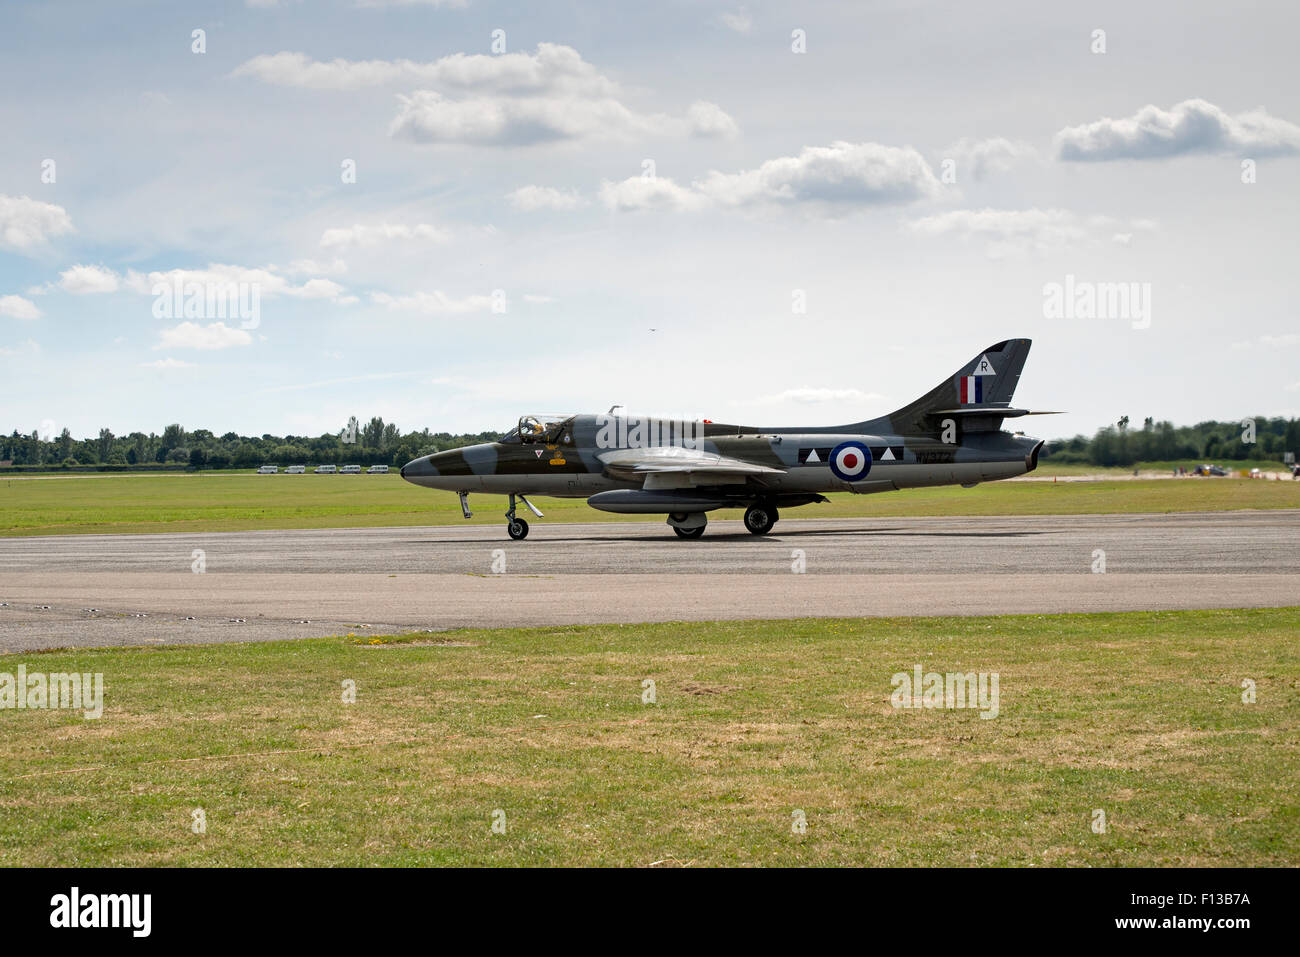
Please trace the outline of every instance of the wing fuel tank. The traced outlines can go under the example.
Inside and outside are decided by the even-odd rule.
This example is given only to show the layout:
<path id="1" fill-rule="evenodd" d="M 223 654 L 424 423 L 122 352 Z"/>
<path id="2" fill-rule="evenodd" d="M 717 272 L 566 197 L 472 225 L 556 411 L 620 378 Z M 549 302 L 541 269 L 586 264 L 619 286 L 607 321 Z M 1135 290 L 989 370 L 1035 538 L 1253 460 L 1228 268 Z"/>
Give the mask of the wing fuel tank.
<path id="1" fill-rule="evenodd" d="M 594 508 L 610 512 L 630 514 L 649 513 L 697 512 L 724 508 L 729 502 L 723 497 L 668 490 L 611 490 L 591 495 L 586 502 Z"/>

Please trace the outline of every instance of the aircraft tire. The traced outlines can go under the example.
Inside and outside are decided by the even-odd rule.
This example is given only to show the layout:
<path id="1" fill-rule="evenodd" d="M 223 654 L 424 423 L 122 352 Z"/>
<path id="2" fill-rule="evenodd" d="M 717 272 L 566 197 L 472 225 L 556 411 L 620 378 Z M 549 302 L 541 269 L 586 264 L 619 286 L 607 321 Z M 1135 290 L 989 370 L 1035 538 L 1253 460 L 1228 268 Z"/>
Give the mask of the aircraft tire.
<path id="1" fill-rule="evenodd" d="M 778 519 L 777 511 L 774 507 L 762 504 L 754 504 L 747 509 L 744 516 L 744 522 L 746 529 L 755 535 L 763 535 L 770 531 Z"/>
<path id="2" fill-rule="evenodd" d="M 511 539 L 518 540 L 522 540 L 527 537 L 529 530 L 528 524 L 524 519 L 516 518 L 507 523 L 507 528 L 508 534 Z"/>
<path id="3" fill-rule="evenodd" d="M 705 529 L 705 524 L 694 528 L 686 529 L 674 526 L 674 530 L 679 537 L 686 539 L 695 539 L 701 537 Z"/>

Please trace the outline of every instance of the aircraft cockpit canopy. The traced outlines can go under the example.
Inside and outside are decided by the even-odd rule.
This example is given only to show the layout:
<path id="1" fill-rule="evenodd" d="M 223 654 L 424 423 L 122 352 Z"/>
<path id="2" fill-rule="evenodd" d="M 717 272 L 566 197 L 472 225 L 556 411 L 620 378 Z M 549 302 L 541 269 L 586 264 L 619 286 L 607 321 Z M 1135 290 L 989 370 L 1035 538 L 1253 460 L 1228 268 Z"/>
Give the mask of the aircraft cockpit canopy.
<path id="1" fill-rule="evenodd" d="M 556 444 L 572 416 L 525 415 L 520 417 L 517 426 L 501 440 L 506 443 L 535 443 Z"/>

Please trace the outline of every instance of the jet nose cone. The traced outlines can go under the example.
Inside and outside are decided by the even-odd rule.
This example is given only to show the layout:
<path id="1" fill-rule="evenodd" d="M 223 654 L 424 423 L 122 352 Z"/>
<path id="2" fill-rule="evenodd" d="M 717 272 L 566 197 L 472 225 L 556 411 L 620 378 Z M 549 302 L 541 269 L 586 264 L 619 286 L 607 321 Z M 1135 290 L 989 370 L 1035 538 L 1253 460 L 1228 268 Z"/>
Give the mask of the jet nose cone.
<path id="1" fill-rule="evenodd" d="M 411 461 L 401 468 L 400 474 L 403 479 L 418 483 L 418 479 L 425 479 L 438 476 L 439 471 L 431 462 L 432 456 L 425 456 Z"/>

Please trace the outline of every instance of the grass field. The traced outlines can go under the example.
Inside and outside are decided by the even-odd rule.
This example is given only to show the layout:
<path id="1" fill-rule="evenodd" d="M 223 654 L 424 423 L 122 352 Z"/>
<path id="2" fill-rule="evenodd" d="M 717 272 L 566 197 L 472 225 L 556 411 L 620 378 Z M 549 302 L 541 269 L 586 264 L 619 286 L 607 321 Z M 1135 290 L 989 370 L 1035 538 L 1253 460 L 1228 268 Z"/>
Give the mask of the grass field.
<path id="1" fill-rule="evenodd" d="M 415 487 L 394 474 L 366 476 L 258 476 L 245 473 L 201 473 L 0 479 L 0 536 L 107 532 L 120 533 L 219 531 L 276 528 L 419 526 L 463 523 L 456 495 Z M 866 495 L 834 494 L 830 503 L 785 511 L 786 516 L 825 518 L 881 516 L 1128 513 L 1300 507 L 1300 482 L 1214 479 L 1075 482 L 999 482 L 968 489 L 948 487 Z M 569 522 L 645 520 L 660 522 L 663 516 L 625 516 L 596 511 L 580 500 L 536 499 L 548 522 Z M 505 497 L 472 494 L 473 522 L 492 524 L 504 522 Z"/>
<path id="2" fill-rule="evenodd" d="M 103 672 L 104 716 L 96 722 L 66 711 L 0 711 L 0 863 L 7 865 L 463 864 L 1293 865 L 1300 859 L 1300 608 L 1268 610 L 975 618 L 741 622 L 439 633 L 384 639 L 347 637 L 264 644 L 82 651 L 0 656 L 0 670 Z M 999 673 L 999 715 L 986 721 L 977 710 L 893 709 L 891 674 L 927 670 Z M 1242 703 L 1242 678 L 1257 682 L 1257 702 Z M 642 703 L 644 679 L 656 681 L 656 703 Z M 344 680 L 356 681 L 356 703 L 341 701 Z M 1097 808 L 1107 814 L 1106 834 L 1090 829 Z M 192 832 L 192 812 L 202 808 L 207 833 Z M 806 834 L 792 832 L 795 811 L 806 815 Z M 497 809 L 505 813 L 506 833 L 491 832 Z"/>

